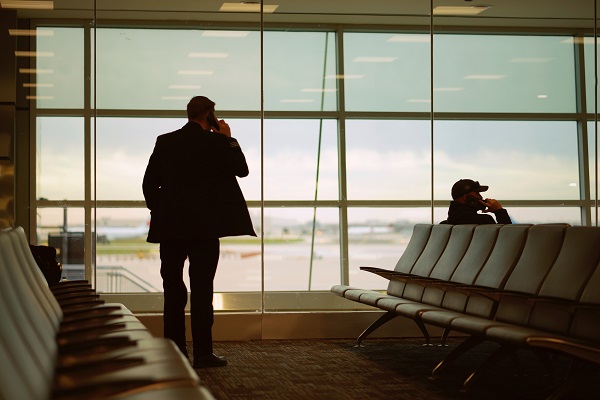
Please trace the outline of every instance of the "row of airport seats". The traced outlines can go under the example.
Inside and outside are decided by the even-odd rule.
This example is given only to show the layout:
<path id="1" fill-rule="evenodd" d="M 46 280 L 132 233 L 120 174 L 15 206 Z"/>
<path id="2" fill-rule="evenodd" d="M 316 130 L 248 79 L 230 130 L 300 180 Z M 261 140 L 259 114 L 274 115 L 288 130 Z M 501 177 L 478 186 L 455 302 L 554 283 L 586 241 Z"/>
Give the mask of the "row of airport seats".
<path id="1" fill-rule="evenodd" d="M 127 308 L 120 304 L 104 304 L 87 282 L 62 282 L 49 286 L 33 258 L 23 228 L 0 231 L 0 312 L 2 318 L 0 325 L 0 400 L 28 399 L 35 400 L 58 399 L 94 399 L 151 400 L 156 399 L 207 400 L 214 399 L 208 389 L 202 385 L 197 374 L 172 341 L 154 337 Z"/>
<path id="2" fill-rule="evenodd" d="M 556 373 L 550 361 L 556 354 L 573 360 L 573 368 L 567 376 L 554 376 L 556 385 L 550 398 L 560 398 L 570 393 L 572 388 L 598 374 L 600 365 L 600 227 L 569 226 L 565 224 L 517 225 L 443 225 L 419 224 L 414 227 L 410 241 L 393 270 L 370 267 L 360 268 L 389 279 L 387 293 L 341 285 L 332 286 L 331 292 L 348 299 L 387 311 L 358 337 L 358 343 L 383 324 L 398 316 L 409 318 L 416 322 L 430 345 L 427 325 L 443 328 L 442 343 L 453 330 L 465 338 L 432 372 L 433 379 L 464 353 L 484 342 L 498 343 L 498 350 L 480 365 L 464 383 L 465 388 L 492 365 L 504 357 L 516 358 L 517 350 L 532 350 L 540 359 L 543 372 Z"/>

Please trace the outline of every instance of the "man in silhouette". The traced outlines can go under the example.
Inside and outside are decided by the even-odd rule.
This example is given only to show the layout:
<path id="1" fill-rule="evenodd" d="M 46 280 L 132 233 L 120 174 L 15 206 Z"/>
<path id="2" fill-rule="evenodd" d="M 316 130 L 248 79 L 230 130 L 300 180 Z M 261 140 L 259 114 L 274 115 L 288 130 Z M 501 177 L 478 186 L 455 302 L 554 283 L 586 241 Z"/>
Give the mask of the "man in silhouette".
<path id="1" fill-rule="evenodd" d="M 453 200 L 450 204 L 448 212 L 448 218 L 440 223 L 454 224 L 455 225 L 466 224 L 511 224 L 512 222 L 507 212 L 497 200 L 488 198 L 484 199 L 480 193 L 487 191 L 490 187 L 480 185 L 479 182 L 469 179 L 461 179 L 454 184 L 451 191 Z M 494 215 L 495 219 L 490 214 Z"/>
<path id="2" fill-rule="evenodd" d="M 187 106 L 188 123 L 176 131 L 158 136 L 144 176 L 142 187 L 147 206 L 151 212 L 151 221 L 147 241 L 160 244 L 161 271 L 164 291 L 164 336 L 174 341 L 183 353 L 188 356 L 186 343 L 185 312 L 188 296 L 188 291 L 183 279 L 184 260 L 189 259 L 191 325 L 195 368 L 222 366 L 227 364 L 226 358 L 214 355 L 212 343 L 213 307 L 213 282 L 220 254 L 220 238 L 226 236 L 255 235 L 244 197 L 237 182 L 237 177 L 246 177 L 249 172 L 245 157 L 236 139 L 232 138 L 229 125 L 223 120 L 217 120 L 214 116 L 214 102 L 202 95 L 191 98 Z"/>

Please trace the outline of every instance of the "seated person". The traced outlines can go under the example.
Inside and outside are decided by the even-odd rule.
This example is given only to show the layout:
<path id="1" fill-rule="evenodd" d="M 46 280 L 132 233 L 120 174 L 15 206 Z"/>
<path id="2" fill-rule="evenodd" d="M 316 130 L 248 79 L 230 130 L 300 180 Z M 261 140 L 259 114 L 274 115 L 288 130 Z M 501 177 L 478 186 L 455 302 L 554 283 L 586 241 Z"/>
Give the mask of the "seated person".
<path id="1" fill-rule="evenodd" d="M 487 191 L 489 187 L 480 185 L 478 181 L 474 181 L 470 179 L 461 179 L 454 184 L 451 191 L 453 200 L 450 204 L 448 212 L 448 218 L 440 223 L 457 225 L 464 224 L 511 224 L 512 222 L 507 212 L 497 200 L 486 198 L 484 200 L 480 193 Z M 479 213 L 479 211 L 486 213 L 493 213 L 496 219 L 490 215 Z"/>

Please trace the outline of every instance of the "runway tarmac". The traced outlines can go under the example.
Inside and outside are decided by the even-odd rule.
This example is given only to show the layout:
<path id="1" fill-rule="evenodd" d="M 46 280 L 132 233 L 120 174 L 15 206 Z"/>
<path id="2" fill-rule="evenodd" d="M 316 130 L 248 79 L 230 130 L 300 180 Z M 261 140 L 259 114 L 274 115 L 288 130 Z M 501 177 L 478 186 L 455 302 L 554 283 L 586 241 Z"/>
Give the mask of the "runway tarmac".
<path id="1" fill-rule="evenodd" d="M 311 244 L 304 242 L 290 244 L 266 245 L 264 253 L 264 282 L 266 291 L 304 291 L 309 290 L 329 290 L 332 286 L 341 282 L 340 252 L 338 244 L 315 244 L 311 268 Z M 160 261 L 157 249 L 150 252 L 134 252 L 126 254 L 97 255 L 97 287 L 99 291 L 118 293 L 161 292 L 162 282 L 160 275 Z M 249 292 L 261 290 L 261 270 L 263 262 L 259 245 L 231 245 L 223 244 L 221 250 L 221 256 L 214 283 L 216 292 Z M 349 247 L 349 274 L 350 284 L 362 288 L 385 289 L 388 281 L 376 275 L 359 270 L 359 266 L 374 266 L 392 270 L 407 244 L 397 241 L 381 243 L 351 243 Z M 187 261 L 183 276 L 187 284 Z"/>

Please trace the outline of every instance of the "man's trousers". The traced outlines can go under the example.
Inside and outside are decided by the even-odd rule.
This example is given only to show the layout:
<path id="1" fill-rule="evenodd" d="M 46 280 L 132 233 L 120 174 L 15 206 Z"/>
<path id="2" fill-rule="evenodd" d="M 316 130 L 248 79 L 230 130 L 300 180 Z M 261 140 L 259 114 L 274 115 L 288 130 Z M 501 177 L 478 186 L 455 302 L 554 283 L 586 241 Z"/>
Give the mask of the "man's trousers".
<path id="1" fill-rule="evenodd" d="M 183 271 L 185 260 L 189 258 L 190 296 L 191 326 L 193 342 L 194 356 L 200 357 L 212 354 L 213 296 L 213 281 L 216 271 L 219 258 L 220 244 L 218 237 L 209 239 L 196 239 L 160 242 L 161 274 L 163 279 L 164 297 L 164 336 L 174 341 L 186 356 L 187 355 L 186 344 L 185 309 L 188 297 L 188 291 L 183 279 Z"/>

